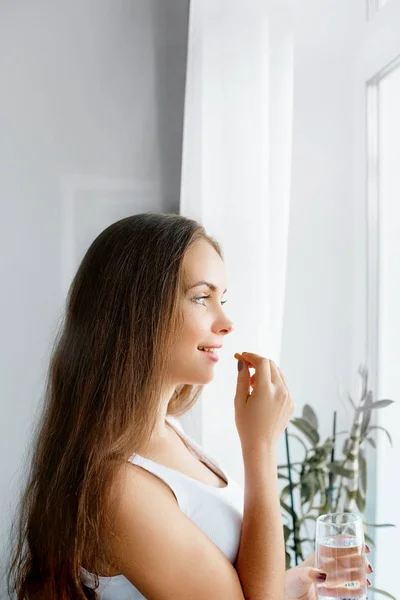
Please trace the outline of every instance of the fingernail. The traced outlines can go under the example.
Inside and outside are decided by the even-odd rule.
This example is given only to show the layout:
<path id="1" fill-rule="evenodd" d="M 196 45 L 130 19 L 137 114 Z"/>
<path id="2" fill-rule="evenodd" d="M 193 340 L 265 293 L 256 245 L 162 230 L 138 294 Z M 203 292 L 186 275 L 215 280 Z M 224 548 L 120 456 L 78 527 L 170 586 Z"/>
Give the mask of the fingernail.
<path id="1" fill-rule="evenodd" d="M 371 586 L 371 582 L 367 577 L 367 582 L 368 586 Z"/>
<path id="2" fill-rule="evenodd" d="M 369 564 L 370 573 L 372 574 L 374 571 L 374 570 L 371 564 Z"/>
<path id="3" fill-rule="evenodd" d="M 240 359 L 237 364 L 238 371 L 239 373 L 242 369 L 243 367 L 243 363 Z"/>
<path id="4" fill-rule="evenodd" d="M 317 581 L 322 582 L 326 581 L 327 577 L 327 574 L 322 572 L 319 572 L 316 577 Z"/>
<path id="5" fill-rule="evenodd" d="M 368 553 L 369 551 L 370 553 L 371 549 L 368 544 L 365 544 L 365 548 Z"/>

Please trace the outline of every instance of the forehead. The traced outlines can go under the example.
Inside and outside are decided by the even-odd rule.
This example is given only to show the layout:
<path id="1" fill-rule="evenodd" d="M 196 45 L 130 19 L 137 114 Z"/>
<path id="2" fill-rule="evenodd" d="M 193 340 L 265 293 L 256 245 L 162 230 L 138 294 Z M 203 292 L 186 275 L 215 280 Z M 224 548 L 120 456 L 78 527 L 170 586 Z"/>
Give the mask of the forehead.
<path id="1" fill-rule="evenodd" d="M 223 261 L 215 249 L 205 240 L 197 240 L 187 251 L 183 260 L 183 269 L 187 283 L 191 285 L 201 280 L 205 280 L 213 283 L 218 287 L 222 286 L 223 291 L 226 286 L 226 277 L 225 266 Z"/>

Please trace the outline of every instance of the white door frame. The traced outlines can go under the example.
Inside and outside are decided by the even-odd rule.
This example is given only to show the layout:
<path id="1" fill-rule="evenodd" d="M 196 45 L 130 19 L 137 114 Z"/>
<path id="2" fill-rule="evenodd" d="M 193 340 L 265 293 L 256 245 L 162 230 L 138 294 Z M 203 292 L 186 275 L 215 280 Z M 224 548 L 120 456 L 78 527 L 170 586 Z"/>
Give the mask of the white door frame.
<path id="1" fill-rule="evenodd" d="M 379 389 L 378 370 L 379 349 L 378 344 L 378 331 L 379 295 L 378 291 L 379 271 L 379 172 L 378 149 L 378 87 L 381 80 L 400 64 L 400 0 L 389 0 L 385 6 L 379 10 L 379 0 L 367 0 L 365 24 L 361 27 L 359 40 L 355 46 L 356 52 L 354 66 L 354 126 L 355 142 L 354 146 L 355 174 L 355 240 L 357 245 L 355 258 L 354 317 L 355 328 L 354 361 L 360 363 L 360 351 L 363 352 L 369 369 L 369 386 L 375 391 Z M 368 470 L 368 488 L 366 516 L 368 522 L 375 523 L 377 502 L 376 451 L 369 445 L 366 451 Z M 372 413 L 372 422 L 376 421 L 377 415 Z M 375 530 L 370 530 L 369 535 L 374 538 Z M 367 298 L 363 306 L 362 298 Z"/>

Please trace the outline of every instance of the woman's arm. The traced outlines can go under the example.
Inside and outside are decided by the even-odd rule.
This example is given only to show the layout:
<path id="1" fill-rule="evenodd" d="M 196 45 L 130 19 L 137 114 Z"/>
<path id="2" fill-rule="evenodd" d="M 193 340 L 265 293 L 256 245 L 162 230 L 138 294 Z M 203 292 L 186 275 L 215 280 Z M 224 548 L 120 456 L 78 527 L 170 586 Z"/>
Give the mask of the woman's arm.
<path id="1" fill-rule="evenodd" d="M 283 531 L 280 508 L 277 472 L 276 446 L 258 446 L 256 450 L 243 450 L 243 456 L 245 472 L 245 487 L 244 510 L 241 539 L 238 555 L 235 566 L 239 576 L 247 600 L 279 600 L 284 598 L 285 564 L 285 555 Z"/>

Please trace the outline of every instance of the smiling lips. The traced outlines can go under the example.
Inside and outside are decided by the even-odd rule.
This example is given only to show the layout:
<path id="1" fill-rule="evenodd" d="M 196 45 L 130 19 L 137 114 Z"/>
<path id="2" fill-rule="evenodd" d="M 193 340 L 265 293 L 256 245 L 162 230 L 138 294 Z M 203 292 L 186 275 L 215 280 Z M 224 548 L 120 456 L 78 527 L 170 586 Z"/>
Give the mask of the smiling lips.
<path id="1" fill-rule="evenodd" d="M 215 362 L 219 362 L 219 357 L 217 354 L 216 350 L 220 349 L 223 346 L 220 345 L 216 346 L 204 347 L 200 346 L 199 345 L 198 350 L 208 355 L 209 358 Z"/>

